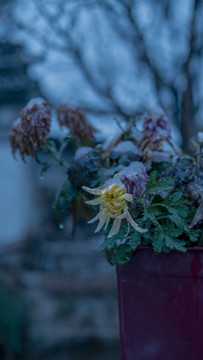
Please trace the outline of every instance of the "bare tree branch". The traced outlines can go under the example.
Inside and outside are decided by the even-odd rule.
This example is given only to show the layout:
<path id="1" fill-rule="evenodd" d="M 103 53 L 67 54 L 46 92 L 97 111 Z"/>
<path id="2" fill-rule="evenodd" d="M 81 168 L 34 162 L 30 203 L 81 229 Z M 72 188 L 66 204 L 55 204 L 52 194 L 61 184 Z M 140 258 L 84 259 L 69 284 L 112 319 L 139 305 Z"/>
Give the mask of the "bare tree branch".
<path id="1" fill-rule="evenodd" d="M 67 48 L 66 48 L 77 63 L 79 68 L 82 72 L 87 81 L 96 92 L 101 96 L 109 101 L 110 99 L 112 110 L 116 112 L 126 119 L 131 115 L 124 110 L 117 102 L 113 95 L 111 87 L 104 87 L 100 86 L 98 82 L 95 78 L 87 63 L 86 63 L 83 55 L 81 46 L 74 41 L 71 36 L 71 32 L 63 29 L 56 24 L 55 17 L 51 16 L 46 9 L 42 4 L 41 1 L 36 1 L 36 3 L 38 10 L 47 21 L 53 30 L 54 28 L 56 34 L 63 37 L 66 43 Z"/>
<path id="2" fill-rule="evenodd" d="M 197 23 L 201 0 L 193 0 L 193 9 L 190 24 L 186 32 L 190 34 L 189 41 L 189 49 L 185 60 L 174 55 L 174 68 L 170 78 L 166 76 L 161 65 L 154 56 L 153 47 L 148 43 L 145 29 L 141 25 L 136 6 L 140 2 L 129 0 L 71 0 L 67 2 L 59 0 L 51 7 L 50 3 L 43 0 L 32 0 L 38 12 L 38 17 L 45 22 L 45 29 L 26 22 L 24 23 L 13 18 L 15 28 L 24 31 L 45 46 L 40 60 L 46 59 L 47 49 L 54 49 L 65 54 L 74 61 L 76 69 L 80 71 L 86 83 L 101 100 L 101 105 L 98 107 L 85 99 L 81 105 L 92 114 L 103 115 L 109 114 L 113 116 L 118 114 L 127 121 L 132 113 L 136 113 L 138 109 L 130 104 L 131 110 L 124 106 L 117 94 L 116 82 L 111 81 L 114 75 L 120 79 L 119 71 L 116 60 L 106 63 L 108 56 L 100 59 L 99 54 L 103 51 L 97 53 L 97 47 L 104 33 L 98 31 L 95 9 L 102 17 L 102 21 L 106 21 L 116 40 L 120 41 L 121 45 L 135 63 L 144 67 L 150 71 L 149 83 L 153 85 L 155 94 L 161 106 L 166 109 L 168 104 L 163 95 L 163 90 L 169 94 L 170 110 L 174 115 L 175 122 L 182 122 L 182 131 L 187 145 L 191 132 L 191 120 L 198 108 L 198 100 L 194 96 L 195 88 L 194 83 L 199 81 L 197 67 L 191 71 L 191 66 L 194 56 L 201 58 L 202 54 L 200 30 L 197 42 Z M 161 18 L 171 34 L 177 28 L 172 16 L 174 3 L 169 0 L 139 0 L 148 6 L 154 7 L 158 6 L 161 12 Z M 80 29 L 80 15 L 85 11 L 86 16 L 90 16 L 88 25 L 94 23 L 92 30 L 96 34 L 81 34 Z M 95 65 L 93 70 L 87 56 L 86 35 L 95 48 Z M 176 77 L 179 73 L 184 75 L 187 81 L 187 90 L 183 90 L 184 84 L 177 85 Z M 136 83 L 136 77 L 132 74 L 132 83 Z M 108 50 L 111 55 L 111 43 L 108 43 Z M 122 70 L 126 70 L 125 63 Z"/>
<path id="3" fill-rule="evenodd" d="M 183 148 L 186 152 L 190 152 L 190 141 L 189 141 L 194 130 L 194 126 L 192 129 L 191 124 L 195 115 L 195 108 L 193 90 L 193 77 L 190 71 L 190 65 L 195 49 L 195 38 L 196 32 L 195 27 L 196 23 L 196 19 L 198 12 L 198 7 L 200 4 L 200 0 L 194 0 L 193 12 L 191 21 L 190 30 L 189 49 L 187 57 L 183 65 L 183 71 L 186 77 L 187 81 L 187 88 L 183 93 L 181 107 L 181 124 L 183 139 Z"/>

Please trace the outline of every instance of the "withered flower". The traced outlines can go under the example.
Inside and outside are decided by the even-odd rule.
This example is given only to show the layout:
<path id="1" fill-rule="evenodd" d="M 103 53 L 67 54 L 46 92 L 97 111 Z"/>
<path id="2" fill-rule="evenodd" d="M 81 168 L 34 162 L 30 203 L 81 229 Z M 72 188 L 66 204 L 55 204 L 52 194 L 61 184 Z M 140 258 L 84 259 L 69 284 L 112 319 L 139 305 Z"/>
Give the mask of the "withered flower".
<path id="1" fill-rule="evenodd" d="M 172 146 L 171 141 L 171 133 L 169 125 L 168 120 L 164 113 L 153 113 L 149 112 L 146 117 L 144 124 L 144 128 L 143 128 L 141 141 L 139 143 L 139 149 L 143 152 L 144 158 L 148 158 L 153 151 L 163 151 L 163 143 L 165 142 Z"/>
<path id="2" fill-rule="evenodd" d="M 60 105 L 57 109 L 58 120 L 60 125 L 68 128 L 71 134 L 72 138 L 80 142 L 82 142 L 85 140 L 92 140 L 92 142 L 95 138 L 94 133 L 96 130 L 88 121 L 85 114 L 82 110 L 81 108 L 77 107 L 73 108 L 66 105 Z"/>
<path id="3" fill-rule="evenodd" d="M 146 169 L 143 163 L 142 162 L 134 161 L 136 162 L 131 162 L 131 163 L 128 167 L 124 167 L 118 174 L 119 178 L 124 181 L 124 183 L 127 189 L 128 193 L 132 194 L 133 196 L 139 198 L 146 189 L 146 185 L 148 180 L 148 175 L 146 171 Z"/>
<path id="4" fill-rule="evenodd" d="M 19 122 L 13 125 L 10 131 L 9 138 L 14 156 L 18 150 L 23 160 L 25 161 L 25 156 L 34 156 L 35 149 L 40 148 L 43 143 L 46 139 L 50 131 L 51 117 L 51 112 L 48 103 L 41 99 L 34 99 L 28 103 L 26 107 L 21 111 L 20 116 Z"/>

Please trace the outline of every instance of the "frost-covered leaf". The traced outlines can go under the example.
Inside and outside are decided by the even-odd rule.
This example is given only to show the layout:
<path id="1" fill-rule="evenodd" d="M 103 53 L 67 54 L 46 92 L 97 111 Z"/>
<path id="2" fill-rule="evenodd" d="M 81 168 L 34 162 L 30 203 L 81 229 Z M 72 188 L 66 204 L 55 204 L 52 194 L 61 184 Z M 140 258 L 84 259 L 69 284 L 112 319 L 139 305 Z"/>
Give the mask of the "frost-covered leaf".
<path id="1" fill-rule="evenodd" d="M 198 229 L 191 229 L 187 227 L 184 228 L 184 233 L 188 236 L 191 242 L 193 242 L 193 243 L 198 241 L 200 237 L 201 231 Z"/>
<path id="2" fill-rule="evenodd" d="M 130 246 L 132 250 L 134 250 L 139 246 L 141 245 L 141 234 L 139 232 L 135 231 L 132 235 L 130 240 L 129 241 L 129 246 Z M 147 233 L 142 233 L 145 234 Z"/>
<path id="3" fill-rule="evenodd" d="M 152 223 L 157 224 L 157 217 L 162 214 L 162 210 L 157 207 L 155 208 L 156 207 L 152 207 L 148 206 L 150 207 L 144 209 L 143 216 L 143 220 L 147 221 L 149 219 Z"/>
<path id="4" fill-rule="evenodd" d="M 181 235 L 182 231 L 182 230 L 175 227 L 175 226 L 171 224 L 167 226 L 161 226 L 155 230 L 155 239 L 152 244 L 155 251 L 158 252 L 170 250 L 175 249 L 179 251 L 185 252 L 186 250 L 185 246 L 186 242 L 179 239 L 177 238 Z"/>
<path id="5" fill-rule="evenodd" d="M 102 250 L 110 250 L 114 248 L 118 239 L 118 236 L 113 236 L 109 238 L 107 237 L 106 237 L 102 245 Z"/>
<path id="6" fill-rule="evenodd" d="M 175 164 L 169 169 L 168 168 L 167 174 L 168 176 L 172 176 L 176 184 L 185 184 L 191 182 L 194 178 L 196 169 L 194 159 L 193 159 L 188 156 L 185 156 L 178 158 Z"/>
<path id="7" fill-rule="evenodd" d="M 127 226 L 126 224 L 122 222 L 119 232 L 119 233 L 109 238 L 107 237 L 106 236 L 102 245 L 102 249 L 105 250 L 110 250 L 114 248 L 118 242 L 122 243 L 126 237 L 127 230 Z M 109 228 L 112 226 L 112 223 L 110 223 Z M 107 232 L 104 233 L 108 233 L 108 230 Z"/>
<path id="8" fill-rule="evenodd" d="M 79 191 L 82 187 L 82 186 L 86 186 L 91 187 L 93 181 L 97 174 L 99 165 L 99 156 L 97 151 L 93 150 L 91 150 L 85 155 L 80 157 L 72 162 L 68 170 L 68 174 L 71 182 L 75 190 Z"/>
<path id="9" fill-rule="evenodd" d="M 185 246 L 186 242 L 184 241 L 182 241 L 173 237 L 169 235 L 166 235 L 165 238 L 165 242 L 166 246 L 170 249 L 174 249 L 182 252 L 186 252 L 186 250 Z"/>
<path id="10" fill-rule="evenodd" d="M 168 195 L 163 201 L 160 205 L 161 206 L 165 208 L 168 211 L 169 215 L 169 219 L 178 227 L 183 227 L 184 223 L 184 221 L 183 219 L 187 217 L 189 211 L 187 206 L 184 200 L 180 199 L 182 198 L 182 194 L 181 192 L 177 192 L 170 195 Z"/>
<path id="11" fill-rule="evenodd" d="M 152 194 L 156 194 L 160 192 L 163 192 L 172 190 L 174 186 L 173 181 L 169 178 L 164 178 L 157 180 L 158 175 L 157 172 L 152 172 L 149 177 L 149 179 L 146 186 L 146 193 Z"/>
<path id="12" fill-rule="evenodd" d="M 113 264 L 118 264 L 122 265 L 126 263 L 130 260 L 132 253 L 129 246 L 125 244 L 121 244 L 118 248 L 115 248 L 113 253 L 112 256 L 111 260 Z"/>

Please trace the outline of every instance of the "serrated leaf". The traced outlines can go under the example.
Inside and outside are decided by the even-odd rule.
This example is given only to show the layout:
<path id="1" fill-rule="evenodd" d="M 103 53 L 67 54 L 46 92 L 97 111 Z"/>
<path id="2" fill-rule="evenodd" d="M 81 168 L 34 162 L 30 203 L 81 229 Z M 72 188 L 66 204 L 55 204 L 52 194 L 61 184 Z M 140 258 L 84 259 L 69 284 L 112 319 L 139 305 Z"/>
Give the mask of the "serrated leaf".
<path id="1" fill-rule="evenodd" d="M 165 225 L 161 226 L 161 229 L 164 234 L 169 234 L 173 237 L 177 237 L 176 238 L 182 234 L 183 230 L 182 228 L 178 228 L 173 225 L 174 224 L 168 224 L 170 225 Z"/>
<path id="2" fill-rule="evenodd" d="M 169 178 L 163 178 L 159 180 L 157 180 L 158 175 L 157 174 L 156 172 L 152 172 L 149 177 L 148 181 L 146 185 L 146 193 L 152 194 L 156 194 L 159 192 L 164 192 L 172 190 L 174 187 L 173 181 Z"/>
<path id="3" fill-rule="evenodd" d="M 160 208 L 164 208 L 168 213 L 168 217 L 172 223 L 173 223 L 178 227 L 179 227 L 183 228 L 185 223 L 185 219 L 188 215 L 189 211 L 188 207 L 185 201 L 181 199 L 182 197 L 182 193 L 178 192 L 176 192 L 176 193 L 168 195 L 163 201 L 156 205 L 160 207 Z"/>
<path id="4" fill-rule="evenodd" d="M 155 239 L 152 244 L 154 249 L 157 253 L 164 251 L 175 249 L 182 252 L 185 252 L 186 250 L 185 246 L 186 242 L 179 239 L 178 238 L 182 233 L 182 229 L 177 228 L 171 224 L 168 226 L 159 226 L 161 227 L 155 229 Z"/>
<path id="5" fill-rule="evenodd" d="M 117 248 L 115 249 L 113 254 L 111 260 L 113 264 L 118 264 L 123 265 L 129 261 L 131 257 L 132 253 L 130 249 L 129 245 L 122 244 L 124 245 L 121 245 Z"/>
<path id="6" fill-rule="evenodd" d="M 183 204 L 175 205 L 173 207 L 172 203 L 171 205 L 165 205 L 166 208 L 170 214 L 169 217 L 172 222 L 178 227 L 182 227 L 184 226 L 185 218 L 187 217 L 188 211 L 187 207 Z"/>
<path id="7" fill-rule="evenodd" d="M 153 248 L 156 253 L 160 253 L 160 252 L 164 251 L 165 245 L 164 241 L 164 237 L 162 233 L 158 232 L 155 232 L 155 235 L 153 240 L 152 243 Z"/>
<path id="8" fill-rule="evenodd" d="M 166 235 L 165 238 L 165 242 L 166 246 L 170 249 L 175 249 L 182 252 L 186 252 L 186 248 L 183 246 L 186 244 L 185 241 L 182 241 L 173 237 L 169 235 Z"/>
<path id="9" fill-rule="evenodd" d="M 109 238 L 107 237 L 106 236 L 102 245 L 102 249 L 105 250 L 110 250 L 114 248 L 118 241 L 122 242 L 126 237 L 127 230 L 127 226 L 126 224 L 122 222 L 119 232 L 115 235 Z M 103 233 L 105 234 L 109 232 L 107 228 L 107 231 Z M 108 228 L 112 226 L 112 224 L 111 222 Z"/>
<path id="10" fill-rule="evenodd" d="M 134 250 L 139 246 L 141 245 L 141 235 L 140 233 L 136 231 L 136 232 L 133 233 L 131 237 L 131 238 L 128 243 L 132 250 Z M 147 233 L 142 233 L 145 234 Z"/>
<path id="11" fill-rule="evenodd" d="M 102 250 L 110 250 L 114 248 L 118 240 L 118 236 L 113 236 L 110 238 L 106 237 L 103 242 L 102 246 Z"/>
<path id="12" fill-rule="evenodd" d="M 198 241 L 200 236 L 201 230 L 197 229 L 189 229 L 189 228 L 185 226 L 184 231 L 184 232 L 189 238 L 191 242 L 196 242 Z"/>
<path id="13" fill-rule="evenodd" d="M 146 221 L 149 219 L 152 222 L 156 224 L 157 222 L 157 218 L 160 214 L 161 216 L 161 210 L 159 210 L 159 208 L 152 207 L 148 206 L 150 207 L 144 209 L 143 216 L 143 220 Z"/>

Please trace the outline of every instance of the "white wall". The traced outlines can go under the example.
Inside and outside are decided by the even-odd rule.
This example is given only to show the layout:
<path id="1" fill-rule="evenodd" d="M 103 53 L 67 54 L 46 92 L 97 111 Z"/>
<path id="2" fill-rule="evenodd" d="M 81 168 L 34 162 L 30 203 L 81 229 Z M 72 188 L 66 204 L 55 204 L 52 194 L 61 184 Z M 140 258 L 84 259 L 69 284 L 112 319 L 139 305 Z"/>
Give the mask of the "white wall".
<path id="1" fill-rule="evenodd" d="M 1 140 L 0 141 L 0 245 L 15 242 L 23 239 L 33 224 L 35 208 L 32 199 L 32 182 L 29 164 L 25 164 L 19 159 L 18 161 L 13 158 L 8 140 Z"/>

